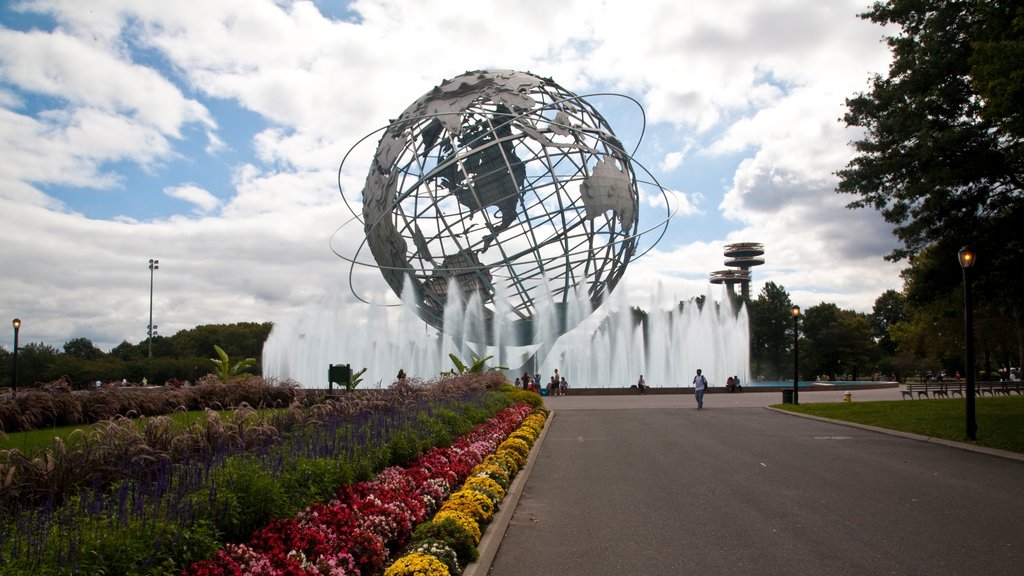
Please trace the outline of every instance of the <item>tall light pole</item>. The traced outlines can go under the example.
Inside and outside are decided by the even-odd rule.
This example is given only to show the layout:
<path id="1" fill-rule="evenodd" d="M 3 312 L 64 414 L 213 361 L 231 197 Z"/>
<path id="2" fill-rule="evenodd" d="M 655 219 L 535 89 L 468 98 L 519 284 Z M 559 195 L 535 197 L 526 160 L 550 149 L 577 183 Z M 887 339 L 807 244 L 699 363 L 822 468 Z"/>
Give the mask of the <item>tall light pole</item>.
<path id="1" fill-rule="evenodd" d="M 13 392 L 12 397 L 16 398 L 18 383 L 18 369 L 19 331 L 21 324 L 21 320 L 18 318 L 14 318 L 12 322 L 14 333 L 13 367 L 12 381 L 13 385 Z"/>
<path id="2" fill-rule="evenodd" d="M 149 317 L 149 324 L 147 325 L 148 343 L 148 357 L 152 359 L 152 340 L 156 333 L 157 326 L 153 324 L 153 287 L 154 271 L 158 269 L 159 260 L 149 259 L 150 281 Z"/>
<path id="3" fill-rule="evenodd" d="M 798 365 L 799 354 L 798 349 L 798 338 L 799 334 L 798 329 L 798 323 L 801 311 L 799 305 L 792 305 L 791 312 L 793 319 L 794 343 L 794 351 L 793 364 L 794 368 L 793 385 L 793 404 L 799 404 L 798 393 L 799 370 Z"/>
<path id="4" fill-rule="evenodd" d="M 972 296 L 971 287 L 971 273 L 977 256 L 969 246 L 965 246 L 958 251 L 959 262 L 963 272 L 964 292 L 965 369 L 966 373 L 966 435 L 969 440 L 975 440 L 977 428 L 975 413 L 975 382 L 974 359 L 973 324 Z"/>

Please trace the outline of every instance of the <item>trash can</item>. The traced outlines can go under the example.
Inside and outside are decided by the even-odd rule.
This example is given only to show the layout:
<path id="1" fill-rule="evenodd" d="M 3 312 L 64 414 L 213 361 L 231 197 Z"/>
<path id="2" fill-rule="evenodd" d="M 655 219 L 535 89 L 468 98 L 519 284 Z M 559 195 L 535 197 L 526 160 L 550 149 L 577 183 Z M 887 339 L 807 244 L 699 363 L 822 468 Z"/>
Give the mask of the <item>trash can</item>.
<path id="1" fill-rule="evenodd" d="M 783 404 L 793 404 L 793 390 L 788 388 L 782 390 L 782 395 L 783 401 L 782 399 Z"/>

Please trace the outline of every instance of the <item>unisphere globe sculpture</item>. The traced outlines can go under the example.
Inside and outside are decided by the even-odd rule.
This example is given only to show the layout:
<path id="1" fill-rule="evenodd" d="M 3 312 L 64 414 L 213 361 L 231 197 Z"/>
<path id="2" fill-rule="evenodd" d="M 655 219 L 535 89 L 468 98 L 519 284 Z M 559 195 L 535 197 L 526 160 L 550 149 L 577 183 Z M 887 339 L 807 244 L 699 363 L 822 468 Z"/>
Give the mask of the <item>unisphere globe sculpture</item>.
<path id="1" fill-rule="evenodd" d="M 362 221 L 368 246 L 387 284 L 406 302 L 413 302 L 419 317 L 442 330 L 446 308 L 457 296 L 462 303 L 478 297 L 484 314 L 482 344 L 496 344 L 495 323 L 503 326 L 502 345 L 529 345 L 539 342 L 535 326 L 538 315 L 553 315 L 556 337 L 570 329 L 564 309 L 571 299 L 588 298 L 595 309 L 616 286 L 637 251 L 639 190 L 632 161 L 606 121 L 594 107 L 549 79 L 515 70 L 472 71 L 442 83 L 414 102 L 386 128 L 380 140 L 362 192 Z"/>

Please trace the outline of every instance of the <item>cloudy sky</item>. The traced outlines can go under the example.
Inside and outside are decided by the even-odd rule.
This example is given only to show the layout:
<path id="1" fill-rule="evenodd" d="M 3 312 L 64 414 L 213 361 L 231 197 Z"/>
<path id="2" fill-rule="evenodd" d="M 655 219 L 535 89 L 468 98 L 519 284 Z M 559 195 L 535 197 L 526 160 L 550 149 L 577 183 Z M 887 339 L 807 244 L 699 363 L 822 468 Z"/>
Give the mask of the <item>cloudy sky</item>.
<path id="1" fill-rule="evenodd" d="M 22 318 L 21 342 L 44 342 L 60 348 L 69 338 L 87 337 L 102 349 L 145 339 L 149 313 L 150 257 L 161 262 L 154 276 L 154 322 L 163 336 L 201 324 L 300 318 L 328 298 L 347 302 L 349 266 L 331 251 L 331 235 L 351 217 L 338 190 L 338 166 L 347 151 L 437 84 L 469 70 L 500 68 L 534 72 L 580 95 L 619 92 L 642 103 L 643 116 L 623 98 L 600 106 L 608 121 L 640 163 L 668 190 L 677 211 L 657 249 L 629 266 L 625 289 L 639 295 L 659 284 L 671 291 L 705 291 L 709 272 L 723 268 L 722 246 L 728 242 L 759 241 L 766 245 L 765 265 L 754 269 L 754 294 L 769 280 L 784 286 L 802 307 L 828 302 L 867 313 L 880 293 L 899 286 L 899 267 L 882 260 L 895 241 L 877 213 L 844 209 L 851 198 L 834 194 L 835 172 L 852 157 L 848 143 L 859 136 L 840 123 L 845 98 L 865 89 L 871 73 L 885 73 L 889 60 L 880 28 L 855 17 L 868 8 L 868 0 L 611 0 L 599 1 L 361 0 L 353 2 L 264 0 L 13 0 L 0 6 L 0 318 Z M 345 164 L 342 183 L 359 191 L 375 138 Z M 357 270 L 354 279 L 366 297 L 381 298 L 388 290 L 374 270 Z M 645 199 L 640 227 L 652 226 L 665 212 L 654 199 Z M 353 319 L 372 314 L 365 305 L 352 306 Z M 355 246 L 355 237 L 341 239 L 340 246 Z"/>

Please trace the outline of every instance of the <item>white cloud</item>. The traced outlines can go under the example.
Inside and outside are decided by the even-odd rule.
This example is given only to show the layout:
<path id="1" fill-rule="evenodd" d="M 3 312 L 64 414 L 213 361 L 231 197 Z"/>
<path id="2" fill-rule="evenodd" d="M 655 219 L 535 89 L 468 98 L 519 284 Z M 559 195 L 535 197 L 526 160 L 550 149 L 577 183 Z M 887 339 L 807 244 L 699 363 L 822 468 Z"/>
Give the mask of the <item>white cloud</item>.
<path id="1" fill-rule="evenodd" d="M 199 213 L 205 214 L 213 211 L 219 206 L 220 202 L 218 198 L 206 190 L 191 184 L 165 188 L 164 193 L 171 197 L 179 199 L 195 205 Z"/>
<path id="2" fill-rule="evenodd" d="M 344 22 L 324 18 L 310 2 L 285 3 L 268 0 L 182 0 L 171 2 L 32 0 L 21 5 L 55 17 L 55 30 L 0 31 L 0 223 L 8 232 L 0 258 L 2 270 L 0 314 L 22 317 L 24 341 L 62 342 L 82 335 L 105 347 L 143 338 L 148 306 L 148 258 L 160 258 L 153 309 L 162 335 L 204 323 L 271 320 L 295 313 L 312 301 L 349 292 L 348 265 L 330 251 L 354 254 L 360 239 L 351 226 L 331 240 L 334 230 L 353 217 L 337 192 L 337 166 L 348 149 L 437 84 L 468 69 L 511 68 L 536 72 L 575 92 L 622 91 L 642 101 L 649 126 L 660 128 L 654 153 L 641 145 L 677 213 L 663 244 L 630 267 L 622 286 L 639 296 L 662 284 L 668 292 L 703 293 L 708 273 L 721 267 L 723 243 L 756 240 L 766 244 L 766 264 L 754 270 L 755 293 L 767 278 L 784 285 L 803 306 L 826 300 L 865 311 L 881 291 L 898 286 L 898 269 L 880 258 L 894 245 L 889 229 L 874 212 L 845 210 L 831 174 L 848 160 L 851 134 L 838 123 L 844 98 L 865 87 L 869 72 L 883 71 L 888 61 L 879 28 L 854 18 L 866 6 L 862 0 L 765 2 L 756 0 L 633 2 L 629 0 L 541 2 L 359 0 L 350 6 L 359 18 Z M 51 195 L 52 187 L 118 189 L 133 171 L 151 175 L 155 189 L 191 204 L 178 214 L 100 220 L 78 214 Z M 161 167 L 188 154 L 223 159 L 230 184 L 219 189 L 192 174 L 164 174 Z M 354 210 L 377 137 L 373 135 L 348 158 L 341 179 Z M 356 266 L 353 281 L 364 295 L 383 300 L 388 292 L 375 269 Z M 229 111 L 236 108 L 259 123 L 231 141 Z M 705 175 L 717 161 L 736 157 L 735 172 Z M 643 207 L 664 208 L 662 196 L 644 194 Z"/>

